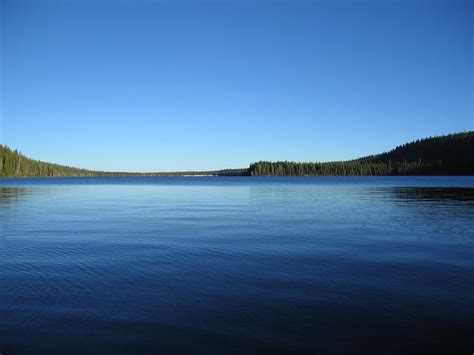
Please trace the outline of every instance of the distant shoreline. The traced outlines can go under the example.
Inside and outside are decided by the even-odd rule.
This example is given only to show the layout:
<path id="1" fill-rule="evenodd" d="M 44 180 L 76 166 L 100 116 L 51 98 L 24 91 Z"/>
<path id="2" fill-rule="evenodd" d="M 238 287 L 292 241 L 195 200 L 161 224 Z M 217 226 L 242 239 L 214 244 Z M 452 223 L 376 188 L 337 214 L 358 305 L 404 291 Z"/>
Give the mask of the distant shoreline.
<path id="1" fill-rule="evenodd" d="M 470 131 L 435 137 L 431 137 L 419 140 L 399 146 L 388 152 L 346 161 L 324 162 L 261 161 L 250 164 L 249 168 L 227 169 L 211 171 L 154 172 L 146 173 L 112 172 L 87 170 L 39 161 L 28 158 L 16 150 L 0 145 L 0 178 L 47 177 L 157 177 L 173 177 L 242 176 L 404 176 L 467 176 L 474 175 L 474 131 Z"/>

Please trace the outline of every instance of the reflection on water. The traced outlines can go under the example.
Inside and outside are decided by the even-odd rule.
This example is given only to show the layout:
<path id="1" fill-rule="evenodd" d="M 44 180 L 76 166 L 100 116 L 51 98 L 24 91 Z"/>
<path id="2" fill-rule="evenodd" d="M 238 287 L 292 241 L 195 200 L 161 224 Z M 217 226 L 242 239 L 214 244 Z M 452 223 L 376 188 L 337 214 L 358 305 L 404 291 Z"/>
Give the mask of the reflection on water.
<path id="1" fill-rule="evenodd" d="M 29 193 L 29 189 L 27 188 L 11 187 L 0 187 L 0 208 L 7 206 L 11 204 L 19 203 L 21 199 L 26 197 L 25 195 Z"/>
<path id="2" fill-rule="evenodd" d="M 452 203 L 466 202 L 466 205 L 471 205 L 474 201 L 474 188 L 415 188 L 406 187 L 402 188 L 392 188 L 391 191 L 395 194 L 397 199 L 406 200 L 413 200 L 416 202 L 424 201 L 443 202 L 454 202 Z"/>
<path id="3" fill-rule="evenodd" d="M 317 179 L 280 178 L 256 179 L 129 179 L 76 179 L 25 181 L 6 181 L 0 192 L 0 353 L 157 353 L 180 352 L 223 353 L 289 352 L 326 353 L 470 353 L 474 324 L 474 223 L 474 184 L 471 178 L 404 179 Z"/>

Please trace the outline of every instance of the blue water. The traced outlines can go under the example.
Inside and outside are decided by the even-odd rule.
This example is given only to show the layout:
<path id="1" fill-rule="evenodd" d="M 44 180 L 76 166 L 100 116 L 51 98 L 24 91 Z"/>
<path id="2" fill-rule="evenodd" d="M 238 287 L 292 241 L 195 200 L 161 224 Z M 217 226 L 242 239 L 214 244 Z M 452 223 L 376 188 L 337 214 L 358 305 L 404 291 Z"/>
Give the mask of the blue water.
<path id="1" fill-rule="evenodd" d="M 0 179 L 0 354 L 59 354 L 256 353 L 391 354 L 422 353 L 471 354 L 474 350 L 474 177 L 383 177 L 379 178 L 305 177 L 298 178 L 198 177 L 192 178 L 92 178 Z"/>

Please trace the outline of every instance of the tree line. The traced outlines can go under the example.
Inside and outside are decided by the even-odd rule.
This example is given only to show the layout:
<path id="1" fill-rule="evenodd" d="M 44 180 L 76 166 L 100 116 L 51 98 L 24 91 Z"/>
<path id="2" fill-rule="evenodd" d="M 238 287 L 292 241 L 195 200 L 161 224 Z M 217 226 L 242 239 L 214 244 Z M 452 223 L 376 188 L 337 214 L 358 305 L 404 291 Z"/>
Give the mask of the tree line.
<path id="1" fill-rule="evenodd" d="M 21 152 L 11 149 L 4 145 L 0 145 L 0 178 L 11 177 L 71 177 L 75 176 L 79 177 L 106 176 L 193 176 L 201 175 L 220 176 L 232 176 L 247 175 L 248 169 L 227 169 L 215 171 L 191 171 L 169 172 L 155 172 L 145 173 L 123 172 L 116 172 L 96 171 L 71 167 L 67 166 L 44 162 L 27 158 Z"/>
<path id="2" fill-rule="evenodd" d="M 73 176 L 194 176 L 198 175 L 229 176 L 314 176 L 322 175 L 343 176 L 417 175 L 474 175 L 474 131 L 471 131 L 419 140 L 399 146 L 388 152 L 347 161 L 329 162 L 311 162 L 307 163 L 283 161 L 274 162 L 262 161 L 250 164 L 249 168 L 211 171 L 154 172 L 150 173 L 108 172 L 82 169 L 34 160 L 28 158 L 16 150 L 12 150 L 4 145 L 0 145 L 0 177 L 50 177 Z"/>
<path id="3" fill-rule="evenodd" d="M 96 172 L 65 166 L 33 160 L 28 158 L 16 150 L 12 150 L 6 146 L 0 144 L 0 177 L 39 177 L 62 176 L 93 176 Z"/>
<path id="4" fill-rule="evenodd" d="M 405 175 L 474 175 L 474 132 L 472 131 L 418 140 L 399 146 L 392 150 L 378 155 L 374 155 L 348 161 L 305 163 L 284 161 L 274 162 L 262 161 L 249 165 L 249 176 L 294 176 L 317 175 L 350 176 Z"/>

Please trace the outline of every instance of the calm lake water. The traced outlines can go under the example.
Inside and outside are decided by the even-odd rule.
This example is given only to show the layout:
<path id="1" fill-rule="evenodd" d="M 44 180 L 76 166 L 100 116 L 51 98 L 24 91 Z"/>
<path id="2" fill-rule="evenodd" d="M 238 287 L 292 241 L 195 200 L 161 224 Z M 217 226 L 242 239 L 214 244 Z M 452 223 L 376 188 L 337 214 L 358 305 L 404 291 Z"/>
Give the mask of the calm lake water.
<path id="1" fill-rule="evenodd" d="M 180 353 L 350 353 L 377 354 L 420 353 L 472 354 L 474 350 L 474 177 L 384 177 L 380 178 L 306 177 L 294 178 L 202 177 L 198 178 L 96 178 L 0 179 L 0 351 L 2 355 L 28 353 L 61 354 Z"/>

